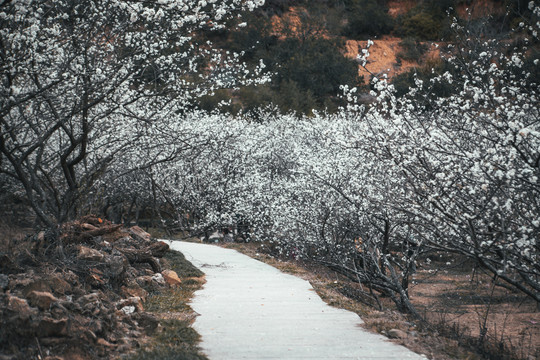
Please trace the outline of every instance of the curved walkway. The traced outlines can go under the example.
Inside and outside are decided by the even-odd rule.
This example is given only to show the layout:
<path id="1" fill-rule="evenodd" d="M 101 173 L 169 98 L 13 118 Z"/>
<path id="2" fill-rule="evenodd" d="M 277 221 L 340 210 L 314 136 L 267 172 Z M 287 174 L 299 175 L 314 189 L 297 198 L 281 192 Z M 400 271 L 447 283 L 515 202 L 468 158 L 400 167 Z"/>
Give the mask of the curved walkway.
<path id="1" fill-rule="evenodd" d="M 322 301 L 307 281 L 281 272 L 273 267 L 232 250 L 211 245 L 173 241 L 171 247 L 182 252 L 186 258 L 205 273 L 207 281 L 203 289 L 196 292 L 191 307 L 199 314 L 193 326 L 202 337 L 201 347 L 210 360 L 267 359 L 422 359 L 426 358 L 403 347 L 387 341 L 385 337 L 368 332 L 361 327 L 362 321 L 355 313 L 331 307 Z"/>

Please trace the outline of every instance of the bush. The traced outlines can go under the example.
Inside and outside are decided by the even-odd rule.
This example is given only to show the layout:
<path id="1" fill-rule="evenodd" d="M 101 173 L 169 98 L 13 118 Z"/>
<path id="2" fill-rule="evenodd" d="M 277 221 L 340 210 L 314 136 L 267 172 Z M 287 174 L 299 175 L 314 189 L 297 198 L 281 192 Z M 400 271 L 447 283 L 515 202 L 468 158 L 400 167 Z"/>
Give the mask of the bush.
<path id="1" fill-rule="evenodd" d="M 342 34 L 350 38 L 361 38 L 367 36 L 372 36 L 386 34 L 390 33 L 394 26 L 394 21 L 388 14 L 388 9 L 375 0 L 350 0 L 347 5 L 348 17 L 348 24 Z"/>
<path id="2" fill-rule="evenodd" d="M 238 98 L 244 110 L 249 112 L 254 109 L 267 106 L 274 102 L 284 112 L 292 111 L 303 114 L 310 113 L 314 109 L 337 109 L 337 96 L 340 91 L 339 87 L 344 84 L 355 87 L 359 82 L 357 62 L 345 57 L 342 53 L 343 42 L 326 39 L 320 36 L 321 32 L 325 31 L 319 21 L 320 17 L 312 15 L 306 12 L 302 16 L 301 24 L 292 28 L 284 28 L 283 32 L 294 36 L 279 38 L 273 33 L 271 26 L 265 18 L 254 15 L 248 22 L 248 27 L 232 33 L 228 49 L 239 52 L 244 50 L 244 58 L 249 61 L 258 63 L 260 59 L 266 64 L 268 72 L 276 74 L 271 85 L 258 88 L 248 87 L 238 91 Z"/>
<path id="3" fill-rule="evenodd" d="M 437 21 L 431 14 L 424 12 L 420 12 L 404 19 L 403 21 L 402 28 L 405 35 L 417 37 L 429 40 L 434 40 L 438 39 L 440 34 L 442 30 L 442 26 L 441 22 Z"/>
<path id="4" fill-rule="evenodd" d="M 445 36 L 449 29 L 448 12 L 452 11 L 453 0 L 427 0 L 422 2 L 399 19 L 398 33 L 402 36 L 414 37 L 425 40 L 438 40 Z"/>
<path id="5" fill-rule="evenodd" d="M 357 84 L 358 80 L 357 64 L 352 60 L 345 58 L 340 51 L 340 44 L 321 38 L 312 38 L 304 41 L 294 38 L 290 38 L 279 43 L 275 50 L 275 62 L 280 65 L 276 80 L 280 83 L 294 82 L 303 92 L 310 90 L 319 103 L 323 102 L 326 97 L 336 95 L 339 91 L 339 86 L 343 84 Z"/>
<path id="6" fill-rule="evenodd" d="M 310 89 L 303 89 L 299 87 L 297 83 L 291 80 L 285 80 L 280 85 L 280 90 L 275 94 L 277 95 L 274 99 L 274 103 L 283 111 L 287 112 L 292 111 L 305 114 L 311 114 L 313 109 L 317 109 L 322 107 L 320 103 L 318 103 L 313 93 Z"/>
<path id="7" fill-rule="evenodd" d="M 418 61 L 426 53 L 428 49 L 427 45 L 413 38 L 408 37 L 402 40 L 399 44 L 402 49 L 396 56 L 400 59 L 411 61 Z"/>
<path id="8" fill-rule="evenodd" d="M 275 96 L 275 91 L 268 85 L 261 85 L 257 86 L 250 86 L 241 88 L 237 93 L 238 98 L 240 102 L 244 112 L 251 113 L 255 111 L 259 108 L 264 108 L 268 106 L 272 103 Z"/>

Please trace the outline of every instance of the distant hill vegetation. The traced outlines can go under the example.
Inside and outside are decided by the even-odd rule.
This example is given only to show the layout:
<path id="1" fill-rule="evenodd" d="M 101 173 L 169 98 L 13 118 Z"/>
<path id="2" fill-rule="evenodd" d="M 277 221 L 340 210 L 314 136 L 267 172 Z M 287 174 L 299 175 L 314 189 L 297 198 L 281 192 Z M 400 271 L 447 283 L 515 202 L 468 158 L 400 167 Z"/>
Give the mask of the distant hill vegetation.
<path id="1" fill-rule="evenodd" d="M 405 92 L 416 74 L 428 78 L 432 68 L 440 71 L 445 70 L 438 59 L 438 50 L 434 51 L 433 44 L 444 44 L 453 40 L 450 23 L 453 17 L 461 19 L 473 30 L 482 36 L 493 37 L 501 36 L 515 27 L 528 14 L 528 0 L 342 0 L 338 1 L 320 0 L 266 0 L 265 5 L 244 17 L 245 27 L 229 27 L 234 30 L 210 31 L 205 35 L 223 49 L 243 53 L 244 60 L 256 66 L 261 59 L 274 77 L 271 83 L 263 86 L 242 88 L 235 91 L 219 90 L 212 95 L 201 98 L 200 107 L 209 110 L 215 109 L 221 103 L 227 103 L 220 109 L 231 112 L 252 112 L 261 107 L 273 105 L 283 112 L 311 113 L 313 109 L 333 112 L 341 105 L 339 85 L 360 86 L 367 92 L 371 77 L 386 72 L 400 93 Z M 371 74 L 360 68 L 355 59 L 358 49 L 368 39 L 379 41 L 381 52 L 370 57 L 369 66 Z"/>

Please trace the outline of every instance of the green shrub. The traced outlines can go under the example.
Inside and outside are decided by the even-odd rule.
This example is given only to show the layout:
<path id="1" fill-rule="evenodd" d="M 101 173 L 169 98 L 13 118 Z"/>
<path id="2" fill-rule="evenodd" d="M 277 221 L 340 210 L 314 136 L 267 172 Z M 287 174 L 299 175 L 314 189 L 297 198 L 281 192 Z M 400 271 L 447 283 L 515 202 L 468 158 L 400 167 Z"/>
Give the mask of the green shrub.
<path id="1" fill-rule="evenodd" d="M 242 108 L 244 112 L 250 113 L 260 108 L 263 108 L 268 106 L 272 103 L 275 96 L 275 91 L 268 85 L 260 85 L 258 86 L 250 86 L 244 87 L 238 90 L 237 95 L 238 99 L 241 104 Z"/>
<path id="2" fill-rule="evenodd" d="M 275 50 L 277 63 L 281 64 L 276 78 L 279 83 L 294 82 L 302 92 L 311 91 L 317 102 L 322 103 L 327 96 L 336 95 L 339 91 L 339 86 L 343 84 L 358 84 L 358 73 L 357 64 L 343 55 L 340 50 L 341 44 L 320 38 L 313 38 L 303 41 L 293 38 L 283 40 Z"/>
<path id="3" fill-rule="evenodd" d="M 300 88 L 297 83 L 291 80 L 285 80 L 280 85 L 279 90 L 274 98 L 274 102 L 282 111 L 287 112 L 293 111 L 304 114 L 311 114 L 313 109 L 317 109 L 321 108 L 321 104 L 318 103 L 312 91 L 308 88 Z"/>
<path id="4" fill-rule="evenodd" d="M 398 59 L 406 60 L 411 61 L 419 61 L 422 57 L 428 50 L 428 45 L 425 44 L 411 37 L 407 37 L 402 40 L 399 44 L 402 49 L 397 55 Z"/>
<path id="5" fill-rule="evenodd" d="M 328 32 L 327 26 L 338 28 L 345 8 L 334 5 L 328 10 L 329 5 L 317 2 L 310 5 L 305 12 L 300 13 L 300 24 L 284 24 L 283 37 L 276 36 L 268 19 L 264 16 L 250 15 L 245 28 L 233 31 L 227 49 L 244 53 L 244 61 L 257 63 L 262 59 L 270 73 L 275 74 L 272 83 L 264 86 L 242 88 L 236 92 L 235 98 L 243 110 L 247 112 L 273 104 L 277 105 L 283 112 L 311 113 L 311 109 L 336 109 L 338 102 L 337 97 L 340 85 L 356 86 L 359 82 L 357 63 L 343 55 L 343 41 L 329 39 L 320 35 Z M 203 98 L 203 108 L 212 109 L 219 98 Z M 324 4 L 328 11 L 322 12 Z M 361 0 L 371 2 L 376 3 L 376 0 Z"/>
<path id="6" fill-rule="evenodd" d="M 419 13 L 415 14 L 408 17 L 403 20 L 402 28 L 405 35 L 410 36 L 417 37 L 429 40 L 437 40 L 442 30 L 442 26 L 441 22 L 436 20 L 431 14 L 424 12 Z"/>
<path id="7" fill-rule="evenodd" d="M 448 13 L 453 14 L 454 0 L 424 0 L 406 14 L 398 19 L 397 33 L 402 36 L 414 37 L 419 39 L 428 40 L 439 40 L 449 34 L 449 24 Z"/>
<path id="8" fill-rule="evenodd" d="M 394 26 L 394 21 L 388 14 L 388 8 L 376 0 L 349 0 L 347 4 L 348 24 L 343 31 L 343 35 L 355 39 L 378 35 L 387 34 L 391 32 Z"/>

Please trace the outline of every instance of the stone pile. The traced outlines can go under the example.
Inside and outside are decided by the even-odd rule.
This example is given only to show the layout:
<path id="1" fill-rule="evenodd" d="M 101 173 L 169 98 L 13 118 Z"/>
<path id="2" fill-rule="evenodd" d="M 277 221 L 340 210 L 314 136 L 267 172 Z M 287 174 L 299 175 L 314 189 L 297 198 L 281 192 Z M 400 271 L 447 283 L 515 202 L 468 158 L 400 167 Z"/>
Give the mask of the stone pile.
<path id="1" fill-rule="evenodd" d="M 170 249 L 166 243 L 152 240 L 149 234 L 138 227 L 125 228 L 94 216 L 88 216 L 76 221 L 65 224 L 55 231 L 42 232 L 26 239 L 13 253 L 0 253 L 0 359 L 81 359 L 110 358 L 127 352 L 141 345 L 145 335 L 155 331 L 159 323 L 156 317 L 144 311 L 144 303 L 149 294 L 181 283 L 175 271 L 164 269 L 162 256 Z"/>

